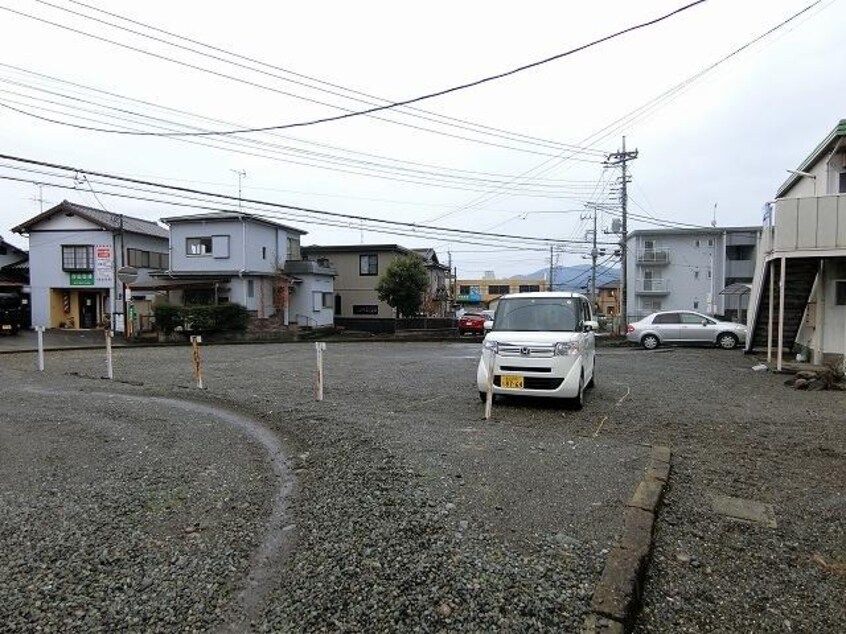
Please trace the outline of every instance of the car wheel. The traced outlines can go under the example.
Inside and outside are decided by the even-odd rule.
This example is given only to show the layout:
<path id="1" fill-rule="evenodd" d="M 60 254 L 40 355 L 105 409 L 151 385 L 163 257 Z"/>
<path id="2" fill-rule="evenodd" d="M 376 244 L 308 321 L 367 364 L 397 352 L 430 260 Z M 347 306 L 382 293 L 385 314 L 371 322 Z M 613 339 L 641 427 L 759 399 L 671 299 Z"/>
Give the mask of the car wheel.
<path id="1" fill-rule="evenodd" d="M 584 377 L 583 373 L 580 377 L 577 396 L 572 399 L 571 402 L 572 409 L 577 410 L 581 410 L 584 406 L 585 401 L 584 396 L 585 388 Z"/>
<path id="2" fill-rule="evenodd" d="M 660 345 L 660 342 L 656 335 L 648 334 L 641 339 L 641 344 L 644 348 L 648 350 L 652 350 L 656 348 Z"/>
<path id="3" fill-rule="evenodd" d="M 723 333 L 718 336 L 717 341 L 718 346 L 724 349 L 728 350 L 732 349 L 736 347 L 738 343 L 738 339 L 734 334 L 730 333 Z"/>

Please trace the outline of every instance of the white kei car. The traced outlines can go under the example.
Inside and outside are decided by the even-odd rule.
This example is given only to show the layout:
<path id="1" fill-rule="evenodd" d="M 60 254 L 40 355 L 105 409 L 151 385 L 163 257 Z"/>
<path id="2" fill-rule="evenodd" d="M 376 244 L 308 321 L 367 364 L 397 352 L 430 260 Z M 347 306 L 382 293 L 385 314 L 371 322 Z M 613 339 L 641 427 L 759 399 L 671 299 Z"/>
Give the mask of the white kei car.
<path id="1" fill-rule="evenodd" d="M 595 341 L 594 330 L 599 327 L 593 317 L 589 300 L 583 295 L 566 292 L 531 292 L 502 296 L 499 301 L 494 321 L 486 323 L 486 334 L 477 371 L 477 385 L 481 400 L 486 401 L 489 380 L 494 394 L 534 396 L 571 399 L 575 409 L 584 405 L 584 390 L 594 384 L 595 364 Z"/>

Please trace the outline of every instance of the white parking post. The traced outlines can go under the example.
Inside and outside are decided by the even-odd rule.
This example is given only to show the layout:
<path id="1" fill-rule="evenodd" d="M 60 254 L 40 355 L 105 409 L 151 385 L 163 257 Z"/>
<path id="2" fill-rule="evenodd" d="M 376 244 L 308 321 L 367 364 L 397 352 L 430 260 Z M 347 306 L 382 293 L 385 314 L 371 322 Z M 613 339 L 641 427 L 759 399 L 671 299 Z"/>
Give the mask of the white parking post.
<path id="1" fill-rule="evenodd" d="M 36 326 L 35 329 L 37 333 L 37 367 L 38 371 L 43 372 L 44 370 L 44 339 L 43 341 L 44 327 L 42 326 Z"/>
<path id="2" fill-rule="evenodd" d="M 326 342 L 315 342 L 316 358 L 316 401 L 323 401 L 323 384 L 324 380 L 323 369 L 323 353 L 326 349 Z"/>
<path id="3" fill-rule="evenodd" d="M 112 341 L 113 333 L 109 328 L 104 331 L 105 336 L 106 352 L 106 357 L 107 377 L 109 380 L 113 380 L 113 372 L 112 349 Z"/>
<path id="4" fill-rule="evenodd" d="M 198 343 L 202 343 L 202 337 L 198 335 L 192 335 L 190 338 L 192 344 L 193 354 L 194 377 L 197 383 L 197 387 L 200 389 L 204 389 L 201 367 L 201 357 Z"/>
<path id="5" fill-rule="evenodd" d="M 488 367 L 486 389 L 485 416 L 485 420 L 490 420 L 492 413 L 493 391 L 494 368 L 496 356 L 494 352 L 490 350 L 490 358 L 488 363 Z"/>

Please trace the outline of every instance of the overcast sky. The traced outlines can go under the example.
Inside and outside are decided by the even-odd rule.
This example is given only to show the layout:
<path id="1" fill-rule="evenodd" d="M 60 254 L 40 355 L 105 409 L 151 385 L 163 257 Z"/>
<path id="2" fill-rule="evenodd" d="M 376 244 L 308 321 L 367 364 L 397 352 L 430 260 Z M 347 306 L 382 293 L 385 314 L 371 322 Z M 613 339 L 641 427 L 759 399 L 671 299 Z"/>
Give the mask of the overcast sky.
<path id="1" fill-rule="evenodd" d="M 581 218 L 586 203 L 615 201 L 612 182 L 619 172 L 602 168 L 602 153 L 617 151 L 622 133 L 640 156 L 632 163 L 631 212 L 691 224 L 710 224 L 715 209 L 718 225 L 760 225 L 761 207 L 787 175 L 846 114 L 846 52 L 842 40 L 846 1 L 826 0 L 782 30 L 735 57 L 638 118 L 595 134 L 808 5 L 811 0 L 710 0 L 664 22 L 517 75 L 417 104 L 427 113 L 393 111 L 285 131 L 226 138 L 183 139 L 118 136 L 57 125 L 0 107 L 0 153 L 237 196 L 239 170 L 245 197 L 360 216 L 487 232 L 560 239 L 583 238 L 589 222 Z M 364 108 L 344 88 L 391 100 L 401 100 L 461 84 L 539 60 L 685 5 L 677 0 L 565 2 L 307 2 L 303 3 L 85 0 L 120 17 L 109 16 L 69 0 L 0 0 L 0 5 L 54 24 L 0 10 L 0 102 L 31 114 L 92 127 L 176 130 L 187 124 L 206 130 L 282 125 Z M 303 244 L 398 243 L 409 247 L 434 246 L 443 262 L 450 250 L 460 278 L 475 277 L 490 269 L 500 276 L 531 272 L 549 265 L 548 250 L 504 249 L 506 241 L 429 234 L 419 230 L 406 235 L 379 233 L 371 223 L 344 221 L 340 227 L 323 226 L 318 218 L 281 212 L 280 220 L 309 231 Z M 44 187 L 45 208 L 64 199 L 151 219 L 188 213 L 190 209 L 105 195 L 108 188 L 89 176 L 99 202 L 80 178 L 75 191 Z M 10 229 L 40 211 L 36 185 L 0 179 L 0 236 L 21 247 L 27 243 Z M 206 53 L 240 63 L 240 67 L 68 13 L 62 7 L 187 46 L 197 46 L 119 19 L 127 18 L 220 48 Z M 13 170 L 3 161 L 0 176 L 73 185 L 73 180 Z M 554 257 L 559 265 L 583 262 L 580 254 L 561 252 Z M 148 53 L 93 39 L 67 29 L 83 31 Z M 599 215 L 600 229 L 610 226 L 611 211 Z M 273 66 L 262 66 L 227 54 L 235 53 Z M 590 147 L 591 152 L 567 150 L 566 144 Z M 629 228 L 652 226 L 633 219 Z"/>

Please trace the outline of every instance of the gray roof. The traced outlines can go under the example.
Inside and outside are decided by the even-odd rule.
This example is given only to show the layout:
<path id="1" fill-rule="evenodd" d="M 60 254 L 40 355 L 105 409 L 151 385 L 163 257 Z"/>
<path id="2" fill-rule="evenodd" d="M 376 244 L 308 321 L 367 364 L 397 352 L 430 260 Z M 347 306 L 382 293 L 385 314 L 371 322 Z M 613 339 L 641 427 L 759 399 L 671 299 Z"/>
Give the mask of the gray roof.
<path id="1" fill-rule="evenodd" d="M 68 213 L 77 215 L 109 231 L 116 232 L 123 230 L 125 232 L 145 235 L 166 239 L 169 235 L 168 230 L 154 222 L 134 217 L 106 211 L 81 205 L 64 200 L 60 203 L 12 229 L 15 233 L 27 233 L 34 226 L 58 213 Z"/>
<path id="2" fill-rule="evenodd" d="M 300 250 L 304 253 L 361 253 L 363 254 L 375 252 L 396 252 L 406 254 L 413 252 L 406 248 L 396 244 L 358 244 L 356 245 L 315 245 L 303 246 Z"/>
<path id="3" fill-rule="evenodd" d="M 628 238 L 637 235 L 652 235 L 656 236 L 665 235 L 718 235 L 723 233 L 758 232 L 762 230 L 762 226 L 719 227 L 721 226 L 713 227 L 704 226 L 700 228 L 677 228 L 655 229 L 637 229 L 628 232 Z"/>
<path id="4" fill-rule="evenodd" d="M 161 222 L 170 225 L 175 223 L 188 222 L 203 222 L 219 220 L 239 220 L 244 219 L 268 225 L 302 235 L 306 234 L 309 232 L 277 222 L 261 216 L 242 212 L 211 212 L 213 213 L 194 214 L 161 218 Z"/>

